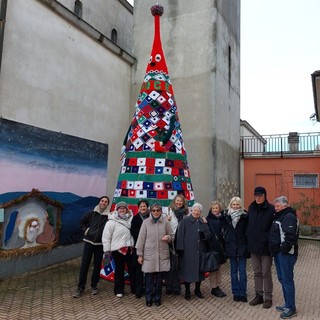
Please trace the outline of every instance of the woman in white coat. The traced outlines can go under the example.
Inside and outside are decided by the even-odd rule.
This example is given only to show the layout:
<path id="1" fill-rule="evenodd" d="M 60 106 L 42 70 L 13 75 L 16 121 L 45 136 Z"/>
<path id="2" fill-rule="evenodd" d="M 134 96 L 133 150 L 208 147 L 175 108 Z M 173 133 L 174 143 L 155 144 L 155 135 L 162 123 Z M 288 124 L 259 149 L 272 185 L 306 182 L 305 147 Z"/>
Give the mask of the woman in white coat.
<path id="1" fill-rule="evenodd" d="M 128 268 L 129 277 L 133 274 L 132 270 L 132 251 L 134 245 L 134 241 L 130 231 L 131 223 L 133 217 L 132 213 L 128 208 L 126 202 L 119 202 L 116 206 L 116 211 L 115 211 L 109 215 L 109 219 L 105 226 L 102 237 L 103 248 L 105 255 L 112 255 L 115 263 L 114 294 L 119 298 L 123 297 L 125 285 L 125 280 L 124 276 L 125 264 Z M 132 278 L 129 283 L 133 283 Z"/>

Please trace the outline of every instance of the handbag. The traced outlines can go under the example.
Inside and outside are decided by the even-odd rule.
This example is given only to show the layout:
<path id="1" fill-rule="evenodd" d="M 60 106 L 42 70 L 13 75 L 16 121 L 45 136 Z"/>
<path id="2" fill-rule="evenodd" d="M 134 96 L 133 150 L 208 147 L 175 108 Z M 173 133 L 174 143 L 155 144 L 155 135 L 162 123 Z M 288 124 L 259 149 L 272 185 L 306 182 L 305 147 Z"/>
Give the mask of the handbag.
<path id="1" fill-rule="evenodd" d="M 216 237 L 217 243 L 217 250 L 219 254 L 219 263 L 222 264 L 226 263 L 227 259 L 227 257 L 223 246 L 221 242 L 218 237 Z"/>
<path id="2" fill-rule="evenodd" d="M 210 240 L 209 242 L 210 246 L 210 251 L 203 251 L 200 256 L 200 272 L 213 272 L 218 270 L 220 266 L 219 259 L 219 254 L 217 251 L 213 251 Z"/>
<path id="3" fill-rule="evenodd" d="M 170 256 L 170 271 L 178 271 L 179 269 L 179 261 L 178 263 L 179 258 L 178 254 L 175 249 L 174 245 L 173 241 L 171 246 L 169 246 Z"/>

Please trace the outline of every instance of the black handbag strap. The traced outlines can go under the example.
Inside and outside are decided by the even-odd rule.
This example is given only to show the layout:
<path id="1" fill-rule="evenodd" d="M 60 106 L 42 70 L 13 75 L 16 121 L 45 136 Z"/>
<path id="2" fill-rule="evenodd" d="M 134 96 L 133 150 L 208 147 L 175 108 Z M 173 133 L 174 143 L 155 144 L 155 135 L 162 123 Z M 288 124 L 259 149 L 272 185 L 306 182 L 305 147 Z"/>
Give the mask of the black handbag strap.
<path id="1" fill-rule="evenodd" d="M 169 246 L 170 251 L 174 254 L 176 254 L 175 245 L 174 247 L 174 242 L 173 240 L 170 244 L 171 244 L 171 248 L 169 244 Z"/>

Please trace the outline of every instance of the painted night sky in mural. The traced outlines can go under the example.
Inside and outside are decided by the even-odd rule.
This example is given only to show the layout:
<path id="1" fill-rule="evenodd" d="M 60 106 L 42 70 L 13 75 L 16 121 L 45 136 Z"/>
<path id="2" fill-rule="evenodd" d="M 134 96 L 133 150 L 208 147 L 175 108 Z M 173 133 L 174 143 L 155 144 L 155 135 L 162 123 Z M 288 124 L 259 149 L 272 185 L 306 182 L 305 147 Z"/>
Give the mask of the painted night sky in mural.
<path id="1" fill-rule="evenodd" d="M 35 127 L 12 121 L 0 118 L 0 193 L 20 191 L 29 191 L 34 188 L 44 191 L 71 192 L 81 196 L 92 195 L 99 196 L 106 193 L 106 180 L 108 149 L 107 144 L 101 143 Z"/>

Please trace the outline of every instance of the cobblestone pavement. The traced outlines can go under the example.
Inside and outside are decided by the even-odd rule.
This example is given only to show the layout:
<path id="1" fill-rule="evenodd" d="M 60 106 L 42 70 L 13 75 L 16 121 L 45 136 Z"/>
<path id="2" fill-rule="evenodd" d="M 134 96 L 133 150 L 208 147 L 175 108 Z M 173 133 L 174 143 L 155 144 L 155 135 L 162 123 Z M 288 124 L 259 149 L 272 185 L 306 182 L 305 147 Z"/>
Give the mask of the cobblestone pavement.
<path id="1" fill-rule="evenodd" d="M 4 279 L 0 281 L 0 319 L 14 320 L 19 319 L 62 319 L 66 320 L 81 319 L 91 320 L 108 319 L 126 319 L 135 320 L 146 319 L 150 320 L 157 319 L 161 320 L 170 319 L 201 319 L 246 320 L 251 319 L 260 320 L 279 319 L 279 313 L 275 311 L 274 307 L 270 309 L 263 309 L 261 305 L 252 308 L 248 303 L 234 302 L 230 289 L 229 267 L 226 263 L 223 267 L 223 288 L 227 294 L 226 298 L 211 297 L 208 278 L 203 282 L 202 289 L 205 299 L 200 299 L 193 296 L 190 301 L 186 301 L 183 296 L 169 296 L 163 295 L 163 304 L 159 307 L 146 308 L 144 298 L 138 299 L 129 293 L 120 299 L 113 295 L 113 284 L 102 279 L 99 284 L 100 294 L 95 296 L 91 295 L 88 289 L 80 299 L 71 298 L 76 286 L 80 264 L 80 259 L 78 258 L 34 272 L 28 273 L 21 276 Z M 298 315 L 295 319 L 320 320 L 320 241 L 300 240 L 300 254 L 295 269 L 296 295 Z M 274 305 L 283 304 L 281 289 L 274 271 Z M 254 295 L 252 269 L 248 259 L 248 296 L 250 300 Z"/>

